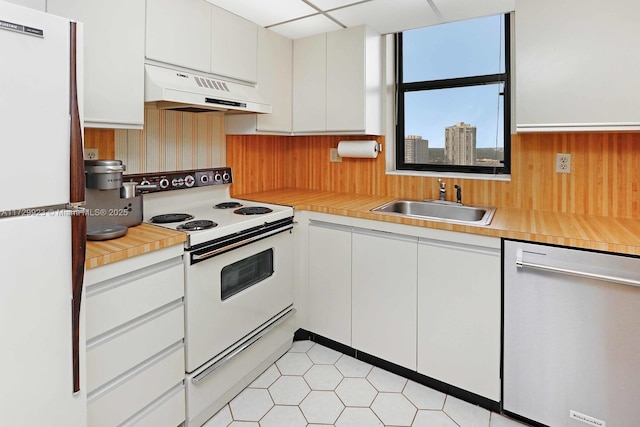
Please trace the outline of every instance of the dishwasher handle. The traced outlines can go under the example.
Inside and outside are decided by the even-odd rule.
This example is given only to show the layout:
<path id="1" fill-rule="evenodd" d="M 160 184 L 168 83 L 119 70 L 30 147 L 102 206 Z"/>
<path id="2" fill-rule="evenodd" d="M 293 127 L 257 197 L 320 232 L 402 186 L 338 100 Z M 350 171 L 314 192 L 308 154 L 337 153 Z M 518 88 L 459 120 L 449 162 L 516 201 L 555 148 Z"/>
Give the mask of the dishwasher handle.
<path id="1" fill-rule="evenodd" d="M 631 286 L 640 287 L 640 281 L 631 279 L 582 271 L 546 265 L 544 264 L 527 262 L 523 261 L 523 249 L 517 249 L 516 264 L 517 268 L 527 268 L 569 275 L 578 277 L 598 280 Z"/>

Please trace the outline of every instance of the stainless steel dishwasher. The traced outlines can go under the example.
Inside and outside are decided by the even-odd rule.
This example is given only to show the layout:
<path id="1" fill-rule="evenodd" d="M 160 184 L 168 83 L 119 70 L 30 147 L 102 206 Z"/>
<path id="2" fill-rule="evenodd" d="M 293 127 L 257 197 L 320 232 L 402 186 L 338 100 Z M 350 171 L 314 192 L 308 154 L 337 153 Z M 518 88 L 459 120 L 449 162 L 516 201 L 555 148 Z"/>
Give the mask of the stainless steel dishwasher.
<path id="1" fill-rule="evenodd" d="M 503 411 L 549 426 L 635 427 L 640 426 L 640 258 L 512 241 L 504 241 L 504 306 Z"/>

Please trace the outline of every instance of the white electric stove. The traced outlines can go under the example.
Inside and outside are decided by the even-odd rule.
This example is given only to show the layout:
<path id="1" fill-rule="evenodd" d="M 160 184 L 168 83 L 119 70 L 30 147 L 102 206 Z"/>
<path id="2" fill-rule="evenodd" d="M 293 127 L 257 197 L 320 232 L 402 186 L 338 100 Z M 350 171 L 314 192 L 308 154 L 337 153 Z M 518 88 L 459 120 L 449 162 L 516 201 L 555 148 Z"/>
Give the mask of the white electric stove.
<path id="1" fill-rule="evenodd" d="M 148 175 L 125 176 L 125 181 L 132 180 L 141 184 L 149 193 L 143 195 L 143 220 L 152 224 L 185 232 L 188 236 L 183 257 L 185 286 L 185 315 L 186 427 L 200 426 L 290 348 L 296 328 L 294 301 L 294 278 L 293 207 L 235 199 L 229 197 L 229 187 L 232 183 L 231 170 L 227 168 L 218 169 Z"/>

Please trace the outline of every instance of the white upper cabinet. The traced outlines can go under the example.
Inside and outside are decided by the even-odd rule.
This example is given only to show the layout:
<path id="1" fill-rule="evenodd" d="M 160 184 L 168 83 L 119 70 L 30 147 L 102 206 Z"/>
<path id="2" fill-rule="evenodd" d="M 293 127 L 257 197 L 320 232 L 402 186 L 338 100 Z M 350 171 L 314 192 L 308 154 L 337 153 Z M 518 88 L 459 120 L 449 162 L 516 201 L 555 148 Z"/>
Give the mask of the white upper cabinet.
<path id="1" fill-rule="evenodd" d="M 257 58 L 258 28 L 256 24 L 202 0 L 147 0 L 146 31 L 146 59 L 153 60 L 202 72 L 210 73 L 254 84 L 257 80 Z"/>
<path id="2" fill-rule="evenodd" d="M 84 126 L 99 128 L 120 128 L 141 129 L 144 122 L 144 26 L 145 0 L 111 0 L 107 2 L 95 0 L 47 0 L 47 12 L 72 19 L 84 24 L 84 74 Z"/>
<path id="3" fill-rule="evenodd" d="M 293 132 L 326 132 L 326 102 L 327 78 L 326 33 L 294 40 L 293 45 Z"/>
<path id="4" fill-rule="evenodd" d="M 380 135 L 382 130 L 382 40 L 380 35 L 365 25 L 294 40 L 293 95 L 293 133 L 348 133 Z"/>
<path id="5" fill-rule="evenodd" d="M 225 115 L 225 130 L 227 134 L 280 134 L 289 135 L 292 131 L 292 77 L 293 41 L 270 30 L 259 26 L 258 31 L 257 64 L 257 89 L 265 101 L 272 106 L 272 114 L 231 114 Z"/>
<path id="6" fill-rule="evenodd" d="M 327 33 L 327 131 L 333 132 L 348 131 L 360 131 L 372 134 L 380 134 L 382 119 L 382 87 L 381 36 L 365 26 L 360 26 L 339 31 Z"/>
<path id="7" fill-rule="evenodd" d="M 211 40 L 211 5 L 203 0 L 147 0 L 146 31 L 146 49 L 145 53 L 147 58 L 204 72 L 210 71 Z"/>
<path id="8" fill-rule="evenodd" d="M 636 0 L 616 0 L 612 2 L 604 2 L 597 0 L 567 0 L 559 2 L 552 0 L 516 0 L 515 26 L 516 92 L 516 115 L 517 131 L 614 130 L 640 130 L 640 104 L 637 99 L 640 92 L 640 57 L 637 53 L 637 42 L 640 38 L 640 27 L 637 23 L 637 18 L 640 14 L 640 3 Z"/>
<path id="9" fill-rule="evenodd" d="M 258 29 L 257 25 L 247 20 L 215 6 L 211 6 L 211 56 L 210 71 L 215 74 L 227 76 L 252 83 L 257 81 L 257 55 Z"/>
<path id="10" fill-rule="evenodd" d="M 292 129 L 292 77 L 293 41 L 267 29 L 259 28 L 258 35 L 258 87 L 259 92 L 266 102 L 272 105 L 272 114 L 257 114 L 257 130 L 268 132 L 283 132 L 290 133 Z"/>

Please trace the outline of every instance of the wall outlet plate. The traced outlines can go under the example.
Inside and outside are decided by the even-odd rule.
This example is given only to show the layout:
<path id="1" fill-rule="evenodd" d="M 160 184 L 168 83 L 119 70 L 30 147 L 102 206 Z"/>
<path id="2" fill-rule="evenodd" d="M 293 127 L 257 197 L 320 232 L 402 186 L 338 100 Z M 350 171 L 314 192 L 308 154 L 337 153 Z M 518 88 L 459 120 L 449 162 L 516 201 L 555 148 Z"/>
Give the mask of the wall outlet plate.
<path id="1" fill-rule="evenodd" d="M 330 151 L 330 162 L 342 162 L 342 158 L 338 153 L 338 152 L 337 148 L 331 148 Z"/>
<path id="2" fill-rule="evenodd" d="M 556 158 L 556 173 L 565 173 L 567 174 L 571 172 L 571 154 L 563 153 L 557 153 Z"/>
<path id="3" fill-rule="evenodd" d="M 99 152 L 98 148 L 85 148 L 84 151 L 84 160 L 94 160 L 99 158 Z"/>

